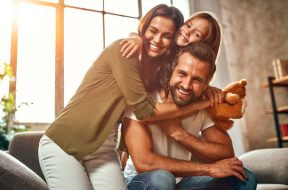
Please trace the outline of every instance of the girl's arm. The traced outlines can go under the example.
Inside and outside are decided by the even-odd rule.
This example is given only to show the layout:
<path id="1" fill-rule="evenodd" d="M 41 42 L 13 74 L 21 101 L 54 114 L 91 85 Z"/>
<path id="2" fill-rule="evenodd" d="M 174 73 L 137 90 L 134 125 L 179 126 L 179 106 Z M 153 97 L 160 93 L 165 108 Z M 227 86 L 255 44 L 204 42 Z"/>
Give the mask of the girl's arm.
<path id="1" fill-rule="evenodd" d="M 143 39 L 136 33 L 130 33 L 128 37 L 128 38 L 123 39 L 120 43 L 121 47 L 121 52 L 123 57 L 129 58 L 137 53 L 140 54 L 142 50 L 143 44 Z"/>

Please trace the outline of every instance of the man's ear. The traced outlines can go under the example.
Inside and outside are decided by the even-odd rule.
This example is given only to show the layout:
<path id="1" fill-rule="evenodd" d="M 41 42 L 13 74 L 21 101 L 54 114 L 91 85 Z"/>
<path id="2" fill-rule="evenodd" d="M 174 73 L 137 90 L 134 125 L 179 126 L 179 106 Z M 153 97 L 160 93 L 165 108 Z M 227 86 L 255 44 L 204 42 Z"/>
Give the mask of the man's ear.
<path id="1" fill-rule="evenodd" d="M 205 93 L 206 89 L 207 91 L 208 85 L 209 84 L 205 84 L 202 91 L 201 96 L 202 101 L 203 100 L 207 98 L 206 94 Z"/>
<path id="2" fill-rule="evenodd" d="M 208 88 L 209 84 L 209 81 L 207 81 L 204 86 L 203 91 L 204 91 Z"/>
<path id="3" fill-rule="evenodd" d="M 209 85 L 205 85 L 204 89 L 203 87 L 203 92 L 205 92 L 207 90 L 208 86 Z"/>
<path id="4" fill-rule="evenodd" d="M 203 92 L 204 91 L 208 88 L 208 87 L 210 83 L 213 79 L 213 75 L 212 77 L 207 78 Z"/>

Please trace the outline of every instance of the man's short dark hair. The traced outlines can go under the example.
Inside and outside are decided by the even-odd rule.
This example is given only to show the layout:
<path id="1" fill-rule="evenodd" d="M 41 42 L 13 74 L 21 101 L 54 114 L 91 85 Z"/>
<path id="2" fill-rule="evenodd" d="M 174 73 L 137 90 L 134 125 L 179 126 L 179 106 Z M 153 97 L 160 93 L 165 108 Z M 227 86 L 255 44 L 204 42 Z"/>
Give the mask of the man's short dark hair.
<path id="1" fill-rule="evenodd" d="M 184 52 L 187 52 L 194 56 L 196 58 L 202 61 L 208 62 L 210 66 L 210 68 L 207 81 L 210 81 L 216 70 L 216 66 L 215 62 L 216 56 L 214 52 L 210 46 L 202 42 L 197 42 L 195 43 L 191 43 L 189 44 L 184 47 L 179 48 L 179 49 L 174 59 L 173 64 L 173 71 L 176 66 L 177 66 L 179 58 Z"/>

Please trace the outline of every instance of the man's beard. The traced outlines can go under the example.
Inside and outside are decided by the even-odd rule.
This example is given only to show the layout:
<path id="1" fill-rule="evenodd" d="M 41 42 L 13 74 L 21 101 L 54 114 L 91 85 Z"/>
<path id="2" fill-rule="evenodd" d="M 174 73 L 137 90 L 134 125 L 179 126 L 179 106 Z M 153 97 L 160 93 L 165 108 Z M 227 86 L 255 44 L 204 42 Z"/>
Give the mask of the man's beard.
<path id="1" fill-rule="evenodd" d="M 176 87 L 178 86 L 171 86 L 170 84 L 169 89 L 169 91 L 175 104 L 180 107 L 185 106 L 200 99 L 201 96 L 195 96 L 195 95 L 194 91 L 190 90 L 189 89 L 190 97 L 191 98 L 183 100 L 179 98 L 178 99 L 177 92 L 177 88 L 182 89 L 180 90 L 187 91 L 182 86 Z"/>

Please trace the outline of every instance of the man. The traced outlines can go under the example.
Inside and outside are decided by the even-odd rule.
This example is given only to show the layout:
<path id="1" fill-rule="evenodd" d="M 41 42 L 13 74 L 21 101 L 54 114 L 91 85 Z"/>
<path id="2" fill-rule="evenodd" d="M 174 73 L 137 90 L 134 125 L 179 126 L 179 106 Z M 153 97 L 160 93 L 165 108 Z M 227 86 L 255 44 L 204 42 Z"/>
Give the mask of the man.
<path id="1" fill-rule="evenodd" d="M 194 114 L 178 120 L 162 121 L 157 123 L 158 126 L 141 122 L 136 120 L 133 114 L 126 113 L 124 121 L 124 140 L 130 156 L 124 172 L 128 189 L 159 189 L 163 190 L 176 189 L 234 189 L 250 189 L 248 190 L 256 189 L 256 178 L 251 172 L 243 168 L 242 162 L 234 157 L 234 153 L 231 140 L 227 132 L 222 131 L 217 128 L 205 110 L 201 110 Z M 156 92 L 153 96 L 157 101 L 168 102 L 174 101 L 179 106 L 183 106 L 201 99 L 216 69 L 214 54 L 210 47 L 202 43 L 195 43 L 181 49 L 175 59 L 174 64 L 174 69 L 169 84 L 169 93 L 166 98 L 164 91 Z M 201 160 L 201 162 L 195 160 Z"/>

